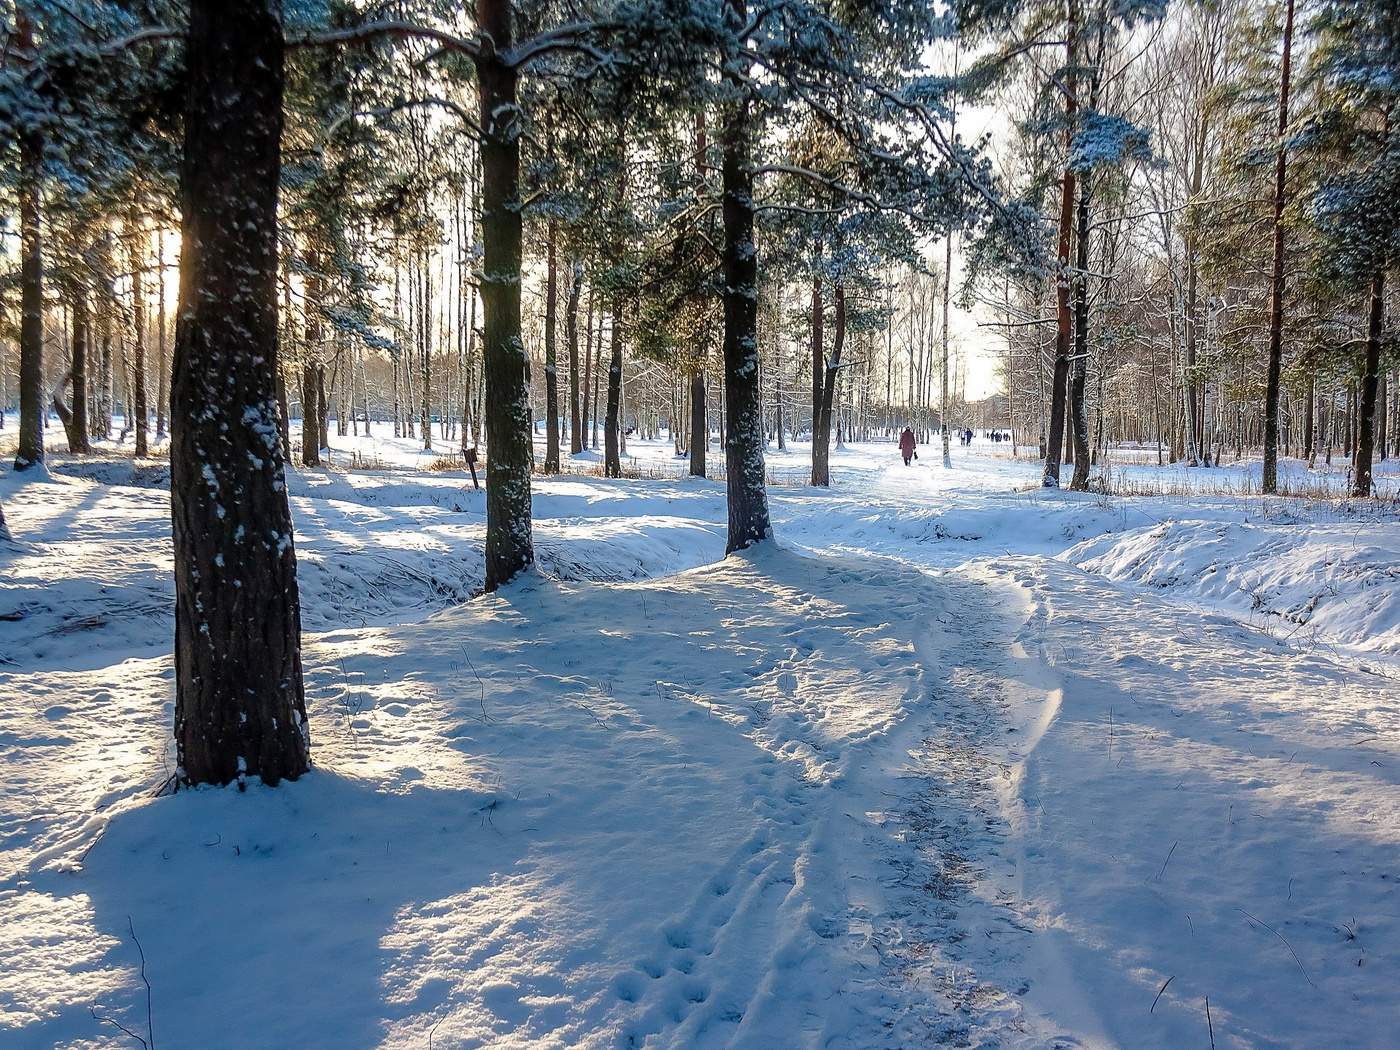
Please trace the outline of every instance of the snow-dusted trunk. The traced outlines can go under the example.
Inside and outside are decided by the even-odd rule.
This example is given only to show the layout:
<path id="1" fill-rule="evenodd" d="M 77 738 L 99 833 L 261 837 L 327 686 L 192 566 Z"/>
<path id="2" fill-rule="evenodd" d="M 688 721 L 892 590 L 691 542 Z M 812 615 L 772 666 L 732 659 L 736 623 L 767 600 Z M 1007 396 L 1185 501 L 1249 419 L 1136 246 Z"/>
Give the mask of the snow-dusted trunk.
<path id="1" fill-rule="evenodd" d="M 174 355 L 171 423 L 172 516 L 176 596 L 175 658 L 178 776 L 186 784 L 226 784 L 247 774 L 270 784 L 300 776 L 309 768 L 309 743 L 303 699 L 296 562 L 274 398 L 278 350 L 277 281 L 277 204 L 282 120 L 283 40 L 276 0 L 193 0 L 187 39 L 188 87 L 181 183 L 182 245 L 180 301 Z"/>
<path id="2" fill-rule="evenodd" d="M 581 415 L 578 332 L 578 311 L 582 277 L 582 264 L 574 258 L 570 265 L 570 282 L 566 310 L 565 328 L 568 347 L 570 378 L 570 454 L 577 454 L 583 451 L 583 424 Z"/>
<path id="3" fill-rule="evenodd" d="M 547 445 L 543 469 L 546 474 L 558 473 L 560 469 L 559 397 L 558 392 L 556 339 L 555 341 L 557 286 L 556 223 L 552 218 L 548 221 L 547 244 L 547 276 L 544 326 L 546 398 L 546 437 Z"/>
<path id="4" fill-rule="evenodd" d="M 1377 270 L 1372 280 L 1370 290 L 1364 367 L 1359 395 L 1358 422 L 1353 495 L 1363 497 L 1371 495 L 1376 429 L 1376 411 L 1380 369 L 1381 340 L 1384 317 L 1385 269 Z"/>
<path id="5" fill-rule="evenodd" d="M 811 483 L 816 486 L 830 486 L 829 456 L 836 387 L 844 345 L 846 330 L 845 287 L 838 282 L 834 287 L 834 330 L 832 355 L 823 362 L 821 383 L 817 398 L 813 438 L 813 451 Z"/>
<path id="6" fill-rule="evenodd" d="M 707 472 L 708 421 L 706 397 L 706 381 L 704 369 L 697 367 L 690 373 L 690 411 L 689 472 L 691 476 L 704 478 Z"/>
<path id="7" fill-rule="evenodd" d="M 521 256 L 522 220 L 518 197 L 520 110 L 516 100 L 517 72 L 500 57 L 510 47 L 512 28 L 512 0 L 476 0 L 477 23 L 484 42 L 476 63 L 480 107 L 482 186 L 481 198 L 484 410 L 486 445 L 487 523 L 485 547 L 485 589 L 492 592 L 532 563 L 531 482 L 532 455 L 528 393 L 528 362 L 521 334 Z"/>
<path id="8" fill-rule="evenodd" d="M 18 192 L 20 227 L 20 283 L 21 317 L 19 357 L 19 439 L 14 465 L 17 472 L 43 462 L 44 379 L 43 374 L 44 306 L 40 184 L 43 144 L 37 132 L 26 131 L 19 136 Z M 27 54 L 34 46 L 32 26 L 22 6 L 17 10 L 18 50 Z"/>
<path id="9" fill-rule="evenodd" d="M 621 476 L 620 458 L 621 396 L 623 349 L 621 327 L 621 308 L 619 298 L 614 296 L 611 312 L 611 330 L 605 427 L 604 432 L 605 456 L 605 477 L 616 478 Z"/>
<path id="10" fill-rule="evenodd" d="M 736 97 L 725 106 L 721 129 L 724 243 L 722 257 L 724 330 L 723 340 L 728 521 L 727 553 L 743 549 L 772 536 L 766 490 L 757 330 L 758 259 L 754 238 L 755 215 L 749 154 L 750 119 L 739 55 L 729 55 L 726 74 Z M 730 21 L 742 26 L 748 20 L 745 0 L 726 0 Z"/>
<path id="11" fill-rule="evenodd" d="M 1264 418 L 1262 491 L 1266 494 L 1277 493 L 1277 471 L 1280 385 L 1281 380 L 1283 292 L 1285 279 L 1285 236 L 1284 217 L 1287 183 L 1287 154 L 1285 137 L 1287 133 L 1291 69 L 1291 49 L 1294 19 L 1294 0 L 1286 0 L 1280 73 L 1273 206 L 1273 253 L 1270 280 L 1270 306 L 1268 356 Z"/>

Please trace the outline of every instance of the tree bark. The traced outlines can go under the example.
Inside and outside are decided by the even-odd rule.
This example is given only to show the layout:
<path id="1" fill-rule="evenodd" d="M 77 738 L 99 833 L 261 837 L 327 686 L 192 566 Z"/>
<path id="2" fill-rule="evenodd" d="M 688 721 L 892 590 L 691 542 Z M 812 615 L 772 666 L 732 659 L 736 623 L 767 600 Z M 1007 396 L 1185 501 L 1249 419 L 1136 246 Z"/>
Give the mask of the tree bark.
<path id="1" fill-rule="evenodd" d="M 594 307 L 596 295 L 595 290 L 590 287 L 585 326 L 583 331 L 582 380 L 580 415 L 580 442 L 584 450 L 590 447 L 589 424 L 592 417 L 591 406 L 592 360 Z"/>
<path id="2" fill-rule="evenodd" d="M 570 454 L 580 454 L 583 450 L 583 423 L 581 415 L 578 332 L 578 311 L 582 279 L 582 266 L 578 259 L 572 259 L 570 267 L 570 282 L 566 308 L 565 330 L 568 347 L 570 379 Z"/>
<path id="3" fill-rule="evenodd" d="M 616 478 L 621 477 L 620 454 L 620 434 L 621 388 L 623 353 L 620 299 L 615 295 L 611 311 L 612 316 L 606 411 L 604 433 L 605 455 L 605 477 Z"/>
<path id="4" fill-rule="evenodd" d="M 1295 0 L 1286 0 L 1279 92 L 1273 207 L 1273 253 L 1270 280 L 1270 311 L 1265 405 L 1262 492 L 1275 495 L 1278 485 L 1277 470 L 1280 384 L 1281 378 L 1283 300 L 1285 252 L 1284 210 L 1286 202 L 1287 160 L 1285 137 L 1287 133 L 1291 67 L 1291 53 Z"/>
<path id="5" fill-rule="evenodd" d="M 131 275 L 133 350 L 132 364 L 133 376 L 134 456 L 148 457 L 148 431 L 149 409 L 147 389 L 146 307 L 143 274 L 146 258 L 144 235 L 137 219 L 132 216 L 131 251 L 132 275 Z"/>
<path id="6" fill-rule="evenodd" d="M 940 420 L 942 464 L 945 469 L 951 469 L 950 432 L 948 424 L 949 404 L 948 390 L 949 382 L 949 325 L 952 252 L 952 235 L 951 230 L 946 238 L 942 306 L 941 358 L 940 404 Z M 1011 399 L 1012 377 L 1008 371 L 1008 405 Z"/>
<path id="7" fill-rule="evenodd" d="M 1057 322 L 1053 376 L 1050 394 L 1050 416 L 1042 481 L 1043 487 L 1052 488 L 1059 486 L 1070 365 L 1071 325 L 1069 260 L 1073 227 L 1073 207 L 1076 180 L 1075 171 L 1067 165 L 1061 176 L 1061 199 L 1057 252 L 1058 266 L 1056 296 L 1056 312 Z M 1076 0 L 1068 0 L 1066 45 L 1068 73 L 1066 77 L 1066 100 L 1065 105 L 1067 125 L 1072 129 L 1077 111 L 1074 70 L 1077 15 Z"/>
<path id="8" fill-rule="evenodd" d="M 182 248 L 180 297 L 172 388 L 172 512 L 176 590 L 175 656 L 178 775 L 184 784 L 223 783 L 258 775 L 266 785 L 296 778 L 309 769 L 309 740 L 303 698 L 296 563 L 275 402 L 275 376 L 278 352 L 277 281 L 277 205 L 282 121 L 283 41 L 276 0 L 193 0 L 186 46 L 189 81 L 181 178 Z"/>
<path id="9" fill-rule="evenodd" d="M 91 451 L 89 439 L 89 382 L 88 369 L 91 340 L 91 325 L 89 303 L 86 289 L 79 289 L 75 292 L 73 307 L 72 379 L 72 424 L 69 435 L 70 453 L 85 454 Z"/>
<path id="10" fill-rule="evenodd" d="M 557 374 L 557 353 L 555 336 L 557 287 L 556 222 L 551 218 L 548 223 L 547 242 L 547 279 L 544 327 L 546 398 L 546 437 L 547 445 L 543 469 L 545 474 L 555 474 L 560 472 L 559 396 Z"/>
<path id="11" fill-rule="evenodd" d="M 306 466 L 318 466 L 320 462 L 320 449 L 322 444 L 320 400 L 316 360 L 320 353 L 322 336 L 320 310 L 322 282 L 319 272 L 319 257 L 313 253 L 307 259 L 304 306 L 305 356 L 302 374 L 302 463 Z"/>
<path id="12" fill-rule="evenodd" d="M 1080 181 L 1077 210 L 1076 257 L 1076 275 L 1074 283 L 1074 360 L 1072 364 L 1070 390 L 1070 417 L 1074 455 L 1074 469 L 1071 480 L 1071 490 L 1087 491 L 1091 459 L 1086 402 L 1088 343 L 1088 316 L 1087 277 L 1089 262 L 1089 205 L 1090 195 L 1089 174 L 1085 173 Z"/>
<path id="13" fill-rule="evenodd" d="M 1376 429 L 1376 412 L 1380 367 L 1381 336 L 1384 318 L 1385 269 L 1381 267 L 1373 276 L 1370 291 L 1364 368 L 1360 393 L 1353 496 L 1364 497 L 1371 495 Z"/>
<path id="14" fill-rule="evenodd" d="M 1303 455 L 1311 467 L 1314 458 L 1315 448 L 1315 421 L 1316 377 L 1315 373 L 1310 375 L 1304 410 L 1304 427 L 1305 431 Z"/>
<path id="15" fill-rule="evenodd" d="M 481 225 L 484 254 L 482 267 L 484 407 L 487 451 L 487 514 L 485 550 L 485 590 L 494 591 L 532 563 L 531 480 L 532 456 L 528 386 L 528 362 L 522 338 L 520 289 L 522 220 L 518 198 L 520 111 L 517 101 L 517 72 L 500 57 L 512 40 L 512 0 L 476 0 L 477 24 L 485 45 L 476 59 L 481 128 L 482 206 Z"/>
<path id="16" fill-rule="evenodd" d="M 811 343 L 810 347 L 811 367 L 811 427 L 814 443 L 819 422 L 824 368 L 824 312 L 821 276 L 813 277 L 811 294 L 810 317 Z"/>
<path id="17" fill-rule="evenodd" d="M 100 327 L 101 339 L 100 345 L 99 408 L 93 429 L 95 436 L 107 439 L 110 435 L 114 397 L 112 347 L 110 316 L 103 299 L 104 307 L 101 311 Z"/>
<path id="18" fill-rule="evenodd" d="M 723 340 L 728 526 L 726 553 L 747 548 L 772 536 L 766 489 L 757 329 L 758 261 L 754 235 L 753 180 L 749 156 L 751 128 L 741 55 L 726 54 L 725 76 L 735 95 L 726 105 L 721 126 L 722 209 L 724 236 L 722 258 L 724 330 Z M 746 0 L 726 0 L 726 17 L 733 29 L 747 21 Z"/>
<path id="19" fill-rule="evenodd" d="M 817 398 L 813 437 L 812 486 L 830 486 L 829 457 L 836 384 L 846 335 L 846 314 L 844 286 L 839 282 L 834 285 L 834 337 L 831 357 L 822 363 L 822 379 Z"/>
<path id="20" fill-rule="evenodd" d="M 165 260 L 163 230 L 157 234 L 157 291 L 158 295 L 157 340 L 158 353 L 157 358 L 156 433 L 158 441 L 166 438 L 168 417 L 167 411 L 168 401 L 167 378 L 169 369 L 168 360 Z M 286 433 L 287 422 L 284 410 L 280 419 L 284 435 L 284 449 L 289 448 Z M 285 392 L 279 368 L 279 397 L 285 402 Z"/>
<path id="21" fill-rule="evenodd" d="M 690 412 L 689 472 L 691 476 L 705 478 L 707 471 L 708 422 L 706 392 L 706 378 L 703 368 L 697 367 L 690 374 Z"/>
<path id="22" fill-rule="evenodd" d="M 45 406 L 43 373 L 44 307 L 41 219 L 41 171 L 43 144 L 37 131 L 24 131 L 19 137 L 19 198 L 21 257 L 20 277 L 21 317 L 19 366 L 19 429 L 14 471 L 23 471 L 44 462 L 43 434 Z M 28 52 L 34 47 L 32 24 L 22 7 L 17 12 L 18 45 L 21 51 Z"/>

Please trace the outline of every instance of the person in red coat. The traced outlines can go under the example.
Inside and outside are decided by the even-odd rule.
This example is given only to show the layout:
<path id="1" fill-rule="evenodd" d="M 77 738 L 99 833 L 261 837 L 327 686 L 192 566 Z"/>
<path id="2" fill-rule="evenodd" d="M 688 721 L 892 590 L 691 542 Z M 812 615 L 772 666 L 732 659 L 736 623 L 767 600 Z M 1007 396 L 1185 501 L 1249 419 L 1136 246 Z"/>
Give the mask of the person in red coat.
<path id="1" fill-rule="evenodd" d="M 912 459 L 918 457 L 915 450 L 916 444 L 915 436 L 911 428 L 906 427 L 901 434 L 899 441 L 899 447 L 905 466 L 909 465 Z"/>

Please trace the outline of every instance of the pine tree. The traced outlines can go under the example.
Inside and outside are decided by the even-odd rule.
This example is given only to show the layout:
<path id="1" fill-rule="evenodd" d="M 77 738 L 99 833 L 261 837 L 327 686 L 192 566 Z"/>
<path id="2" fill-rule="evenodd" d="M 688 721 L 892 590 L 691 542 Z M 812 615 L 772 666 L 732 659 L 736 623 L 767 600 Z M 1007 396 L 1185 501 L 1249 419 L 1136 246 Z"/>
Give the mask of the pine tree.
<path id="1" fill-rule="evenodd" d="M 1400 109 L 1400 12 L 1392 6 L 1365 3 L 1358 0 L 1327 0 L 1319 11 L 1315 28 L 1321 43 L 1314 56 L 1315 70 L 1324 83 L 1323 101 L 1312 132 L 1317 145 L 1332 162 L 1316 190 L 1312 208 L 1321 236 L 1321 268 L 1347 292 L 1364 296 L 1364 332 L 1353 495 L 1371 496 L 1377 433 L 1376 418 L 1385 335 L 1385 295 L 1387 275 L 1400 257 L 1400 217 L 1394 204 L 1400 197 L 1400 136 L 1394 128 Z"/>
<path id="2" fill-rule="evenodd" d="M 278 199 L 284 65 L 282 28 L 274 0 L 193 0 L 187 41 L 189 88 L 181 179 L 182 244 L 180 305 L 174 352 L 171 457 L 176 595 L 176 736 L 182 782 L 224 784 L 253 775 L 270 785 L 298 777 L 309 768 L 309 736 L 303 698 L 296 564 L 276 403 Z"/>

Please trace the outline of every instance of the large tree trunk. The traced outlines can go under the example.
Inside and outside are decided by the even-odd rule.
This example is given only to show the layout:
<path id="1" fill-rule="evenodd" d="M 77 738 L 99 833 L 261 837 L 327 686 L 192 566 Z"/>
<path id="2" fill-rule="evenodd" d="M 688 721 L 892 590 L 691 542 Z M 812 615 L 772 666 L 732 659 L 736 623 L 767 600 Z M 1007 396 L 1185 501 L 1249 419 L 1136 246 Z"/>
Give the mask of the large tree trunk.
<path id="1" fill-rule="evenodd" d="M 727 54 L 725 74 L 736 96 L 725 107 L 721 129 L 724 243 L 722 257 L 724 332 L 723 338 L 728 526 L 726 553 L 742 549 L 772 537 L 767 499 L 757 330 L 758 260 L 754 236 L 755 217 L 749 149 L 750 126 L 741 56 Z M 727 18 L 736 29 L 747 21 L 746 0 L 727 0 Z"/>
<path id="2" fill-rule="evenodd" d="M 845 291 L 842 284 L 837 283 L 834 288 L 834 337 L 831 357 L 823 362 L 822 380 L 817 399 L 813 437 L 812 484 L 816 486 L 830 486 L 829 457 L 836 383 L 839 372 L 846 331 Z"/>
<path id="3" fill-rule="evenodd" d="M 556 221 L 551 218 L 548 223 L 547 242 L 547 281 L 544 325 L 546 398 L 546 437 L 547 445 L 543 469 L 545 474 L 555 474 L 560 472 L 560 459 L 559 404 L 557 370 L 557 353 L 555 340 L 557 284 L 556 235 Z"/>
<path id="4" fill-rule="evenodd" d="M 476 0 L 477 25 L 485 44 L 476 61 L 481 124 L 482 206 L 481 226 L 484 252 L 482 268 L 484 408 L 487 452 L 487 522 L 485 548 L 485 589 L 492 592 L 532 563 L 531 480 L 532 457 L 528 387 L 528 362 L 522 338 L 520 289 L 522 223 L 518 195 L 520 114 L 516 99 L 517 73 L 500 56 L 511 46 L 512 0 Z"/>
<path id="5" fill-rule="evenodd" d="M 1291 51 L 1294 17 L 1294 0 L 1286 0 L 1280 73 L 1273 209 L 1273 254 L 1270 281 L 1270 314 L 1264 424 L 1264 450 L 1262 490 L 1265 494 L 1276 494 L 1278 485 L 1277 472 L 1280 385 L 1281 377 L 1283 295 L 1285 276 L 1285 231 L 1283 218 L 1286 201 L 1287 158 L 1285 138 L 1287 132 L 1291 66 Z"/>
<path id="6" fill-rule="evenodd" d="M 179 779 L 188 784 L 242 782 L 245 775 L 260 777 L 266 785 L 296 778 L 309 769 L 309 740 L 303 698 L 296 563 L 275 402 L 275 375 L 278 355 L 277 276 L 277 207 L 282 119 L 283 41 L 276 0 L 193 0 L 186 48 L 189 82 L 181 179 L 182 246 L 180 298 L 172 386 L 172 510 L 176 588 L 176 733 Z"/>
<path id="7" fill-rule="evenodd" d="M 616 478 L 621 477 L 620 452 L 621 409 L 623 353 L 621 310 L 619 298 L 615 296 L 613 300 L 605 427 L 605 477 Z"/>
<path id="8" fill-rule="evenodd" d="M 704 369 L 697 366 L 690 374 L 690 413 L 689 472 L 691 476 L 705 478 L 707 471 L 708 426 L 706 380 Z"/>
<path id="9" fill-rule="evenodd" d="M 20 272 L 21 323 L 19 365 L 19 434 L 14 469 L 21 472 L 44 461 L 43 429 L 45 409 L 43 368 L 44 320 L 40 187 L 43 144 L 37 132 L 25 132 L 19 136 L 19 202 L 21 251 Z M 21 7 L 17 12 L 18 48 L 28 53 L 34 46 L 31 22 Z"/>
<path id="10" fill-rule="evenodd" d="M 1353 495 L 1363 497 L 1371 495 L 1376 429 L 1376 412 L 1380 367 L 1381 336 L 1384 317 L 1384 294 L 1385 272 L 1383 268 L 1377 270 L 1371 282 L 1364 368 L 1360 395 Z"/>
<path id="11" fill-rule="evenodd" d="M 581 416 L 578 332 L 578 311 L 582 279 L 582 264 L 576 259 L 572 259 L 570 267 L 571 276 L 567 302 L 565 324 L 569 358 L 570 382 L 570 454 L 580 454 L 583 450 L 583 420 Z"/>

